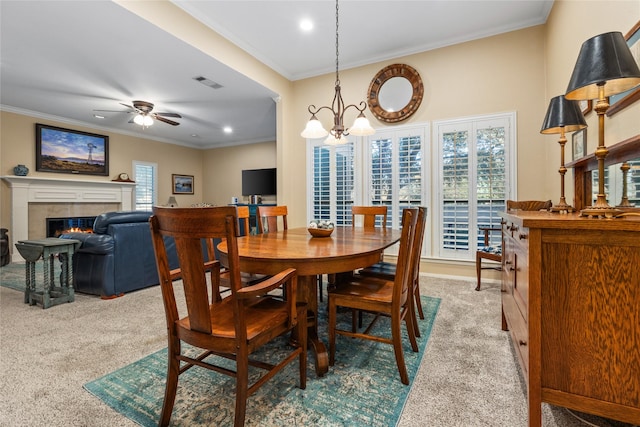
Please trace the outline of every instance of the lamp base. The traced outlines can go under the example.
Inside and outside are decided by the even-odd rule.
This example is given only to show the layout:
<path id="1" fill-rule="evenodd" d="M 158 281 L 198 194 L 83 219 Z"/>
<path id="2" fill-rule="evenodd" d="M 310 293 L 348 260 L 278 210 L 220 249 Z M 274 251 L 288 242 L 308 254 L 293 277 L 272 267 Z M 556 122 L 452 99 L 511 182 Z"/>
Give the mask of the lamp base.
<path id="1" fill-rule="evenodd" d="M 567 204 L 563 196 L 560 201 L 557 205 L 552 206 L 550 209 L 551 212 L 556 212 L 562 214 L 567 214 L 575 211 L 575 210 L 572 206 Z"/>
<path id="2" fill-rule="evenodd" d="M 584 216 L 598 218 L 612 218 L 622 213 L 623 211 L 619 209 L 612 207 L 608 206 L 602 207 L 590 206 L 580 211 L 580 216 Z"/>

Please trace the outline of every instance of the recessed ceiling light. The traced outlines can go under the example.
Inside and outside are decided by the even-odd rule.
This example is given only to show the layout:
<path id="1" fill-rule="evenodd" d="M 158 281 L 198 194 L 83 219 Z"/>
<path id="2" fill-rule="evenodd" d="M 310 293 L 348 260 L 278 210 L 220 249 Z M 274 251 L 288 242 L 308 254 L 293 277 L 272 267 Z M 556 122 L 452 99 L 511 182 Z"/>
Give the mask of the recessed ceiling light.
<path id="1" fill-rule="evenodd" d="M 101 115 L 94 114 L 94 117 L 100 119 L 104 119 L 105 117 Z"/>
<path id="2" fill-rule="evenodd" d="M 306 18 L 301 20 L 299 25 L 301 30 L 305 32 L 309 32 L 313 29 L 314 25 L 312 21 L 310 19 L 306 19 Z"/>
<path id="3" fill-rule="evenodd" d="M 224 132 L 228 134 L 233 132 L 233 129 L 229 126 L 225 126 L 223 129 Z"/>

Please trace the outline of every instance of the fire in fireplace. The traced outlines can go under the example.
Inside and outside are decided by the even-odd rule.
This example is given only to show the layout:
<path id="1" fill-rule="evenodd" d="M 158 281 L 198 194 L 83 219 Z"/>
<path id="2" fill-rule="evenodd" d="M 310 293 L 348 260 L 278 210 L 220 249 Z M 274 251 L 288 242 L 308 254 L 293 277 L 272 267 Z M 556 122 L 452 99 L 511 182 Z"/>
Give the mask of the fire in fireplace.
<path id="1" fill-rule="evenodd" d="M 46 223 L 47 237 L 58 237 L 62 234 L 69 232 L 85 232 L 90 233 L 92 232 L 93 224 L 96 218 L 94 215 L 89 217 L 78 217 L 56 218 L 46 218 Z"/>

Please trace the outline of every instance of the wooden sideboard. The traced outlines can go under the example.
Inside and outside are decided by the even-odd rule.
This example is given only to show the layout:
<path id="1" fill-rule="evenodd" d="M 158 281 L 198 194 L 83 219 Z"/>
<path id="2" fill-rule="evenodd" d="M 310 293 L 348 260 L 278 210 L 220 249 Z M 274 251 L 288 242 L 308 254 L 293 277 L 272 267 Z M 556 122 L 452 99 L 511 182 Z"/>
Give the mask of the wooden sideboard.
<path id="1" fill-rule="evenodd" d="M 501 213 L 503 219 L 502 328 L 509 331 L 525 378 L 528 394 L 529 427 L 541 426 L 541 403 L 544 402 L 633 424 L 640 424 L 640 217 L 636 216 L 614 219 L 591 219 L 574 214 L 564 215 L 545 212 Z"/>

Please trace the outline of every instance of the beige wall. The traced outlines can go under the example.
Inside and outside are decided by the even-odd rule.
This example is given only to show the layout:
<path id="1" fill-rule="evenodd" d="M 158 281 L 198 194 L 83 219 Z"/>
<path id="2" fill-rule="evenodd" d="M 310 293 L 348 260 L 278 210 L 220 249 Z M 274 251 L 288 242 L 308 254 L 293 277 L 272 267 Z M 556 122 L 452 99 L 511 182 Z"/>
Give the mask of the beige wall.
<path id="1" fill-rule="evenodd" d="M 24 164 L 30 169 L 29 176 L 72 179 L 77 175 L 71 175 L 36 171 L 35 158 L 35 122 L 88 132 L 109 135 L 109 166 L 110 176 L 78 175 L 78 179 L 102 181 L 109 181 L 122 172 L 126 172 L 132 177 L 132 160 L 158 163 L 158 204 L 165 204 L 171 194 L 171 174 L 185 174 L 194 176 L 194 195 L 175 195 L 179 205 L 188 205 L 203 201 L 203 171 L 202 151 L 177 145 L 163 143 L 91 128 L 37 118 L 5 111 L 0 111 L 0 175 L 13 175 L 13 167 L 18 164 Z M 10 229 L 10 190 L 6 181 L 0 183 L 0 226 Z"/>
<path id="2" fill-rule="evenodd" d="M 242 198 L 241 177 L 241 170 L 246 169 L 276 168 L 276 142 L 263 143 L 215 149 L 205 152 L 204 157 L 205 168 L 203 173 L 205 185 L 204 192 L 204 200 L 217 205 L 224 205 L 230 203 L 232 197 L 238 197 L 239 201 L 248 202 L 248 198 Z M 264 202 L 275 202 L 276 198 L 272 196 L 264 196 Z"/>

